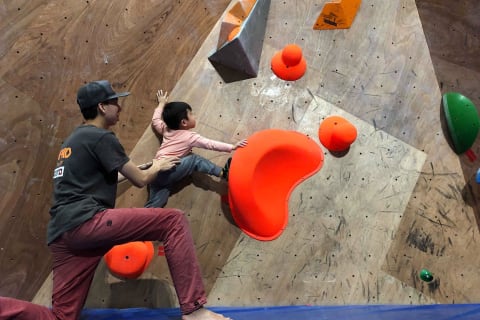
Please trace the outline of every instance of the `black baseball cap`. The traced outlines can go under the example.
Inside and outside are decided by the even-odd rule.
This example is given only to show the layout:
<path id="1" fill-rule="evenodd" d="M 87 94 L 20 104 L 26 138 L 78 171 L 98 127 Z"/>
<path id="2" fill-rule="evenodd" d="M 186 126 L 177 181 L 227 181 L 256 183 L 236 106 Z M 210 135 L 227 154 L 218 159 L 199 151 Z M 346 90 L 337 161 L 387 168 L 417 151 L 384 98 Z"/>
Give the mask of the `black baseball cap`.
<path id="1" fill-rule="evenodd" d="M 77 93 L 77 102 L 81 110 L 89 108 L 95 106 L 99 103 L 107 101 L 116 98 L 128 96 L 131 92 L 126 92 L 116 93 L 108 80 L 101 80 L 97 81 L 90 82 L 80 88 Z"/>

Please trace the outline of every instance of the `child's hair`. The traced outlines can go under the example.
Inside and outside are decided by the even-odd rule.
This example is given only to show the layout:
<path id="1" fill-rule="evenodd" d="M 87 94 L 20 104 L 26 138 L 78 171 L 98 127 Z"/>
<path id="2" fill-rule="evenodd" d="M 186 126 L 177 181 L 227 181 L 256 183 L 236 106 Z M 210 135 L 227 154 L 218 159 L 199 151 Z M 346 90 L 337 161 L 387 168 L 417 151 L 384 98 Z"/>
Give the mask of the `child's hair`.
<path id="1" fill-rule="evenodd" d="M 170 129 L 175 130 L 179 129 L 181 121 L 184 119 L 188 119 L 188 111 L 192 110 L 191 106 L 187 103 L 183 102 L 170 102 L 165 105 L 163 110 L 162 115 L 163 120 Z"/>

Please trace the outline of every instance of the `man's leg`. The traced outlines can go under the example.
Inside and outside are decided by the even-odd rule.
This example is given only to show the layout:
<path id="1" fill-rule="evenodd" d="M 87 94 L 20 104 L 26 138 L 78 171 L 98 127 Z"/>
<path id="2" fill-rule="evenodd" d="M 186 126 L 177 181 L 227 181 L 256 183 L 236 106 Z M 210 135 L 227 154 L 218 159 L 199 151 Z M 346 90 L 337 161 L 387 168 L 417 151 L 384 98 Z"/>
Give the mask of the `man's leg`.
<path id="1" fill-rule="evenodd" d="M 49 246 L 52 253 L 53 261 L 53 281 L 52 304 L 53 312 L 58 319 L 77 319 L 80 315 L 82 309 L 84 305 L 98 264 L 109 248 L 91 249 L 86 250 L 73 248 L 61 237 Z"/>
<path id="2" fill-rule="evenodd" d="M 115 245 L 132 241 L 163 241 L 165 253 L 175 289 L 178 297 L 181 310 L 183 314 L 188 314 L 202 307 L 207 302 L 200 268 L 197 259 L 193 241 L 187 220 L 182 211 L 175 209 L 147 208 L 126 208 L 124 209 L 110 209 L 99 213 L 79 227 L 64 234 L 63 238 L 71 250 L 83 250 L 87 252 L 96 248 L 110 248 Z"/>
<path id="3" fill-rule="evenodd" d="M 34 319 L 41 320 L 55 320 L 57 319 L 50 309 L 46 307 L 38 305 L 25 301 L 4 297 L 0 297 L 0 320 L 8 320 L 12 319 L 19 320 L 30 320 Z"/>
<path id="4" fill-rule="evenodd" d="M 100 260 L 109 248 L 101 248 L 97 249 L 91 248 L 87 250 L 72 248 L 61 237 L 49 245 L 53 259 L 53 278 L 52 309 L 26 302 L 13 299 L 4 298 L 0 298 L 0 320 L 11 319 L 19 320 L 22 319 L 28 320 L 37 319 L 42 320 L 61 319 L 63 320 L 78 319 L 85 302 L 97 266 Z"/>

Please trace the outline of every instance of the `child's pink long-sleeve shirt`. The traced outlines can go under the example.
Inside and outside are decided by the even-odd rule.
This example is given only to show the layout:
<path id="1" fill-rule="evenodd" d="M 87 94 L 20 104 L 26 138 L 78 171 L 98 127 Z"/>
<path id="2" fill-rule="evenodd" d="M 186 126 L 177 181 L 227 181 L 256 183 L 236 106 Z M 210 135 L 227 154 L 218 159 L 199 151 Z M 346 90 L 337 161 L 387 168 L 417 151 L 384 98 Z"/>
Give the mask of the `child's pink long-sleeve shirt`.
<path id="1" fill-rule="evenodd" d="M 163 156 L 173 156 L 182 157 L 191 153 L 193 147 L 195 147 L 224 152 L 232 152 L 234 145 L 206 138 L 193 131 L 187 130 L 170 130 L 166 125 L 162 119 L 163 104 L 155 109 L 152 119 L 152 125 L 157 132 L 163 136 L 163 140 L 161 145 L 155 156 L 156 160 L 157 159 Z"/>

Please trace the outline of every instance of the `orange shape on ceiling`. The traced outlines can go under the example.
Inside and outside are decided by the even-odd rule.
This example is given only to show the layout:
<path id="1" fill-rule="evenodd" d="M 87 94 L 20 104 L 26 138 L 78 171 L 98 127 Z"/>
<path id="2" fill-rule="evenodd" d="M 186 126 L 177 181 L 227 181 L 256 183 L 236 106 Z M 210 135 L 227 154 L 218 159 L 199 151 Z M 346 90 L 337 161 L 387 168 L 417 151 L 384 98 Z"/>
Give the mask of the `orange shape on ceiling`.
<path id="1" fill-rule="evenodd" d="M 279 236 L 286 227 L 288 220 L 288 201 L 291 193 L 296 186 L 319 170 L 323 163 L 323 153 L 319 145 L 307 136 L 299 132 L 275 129 L 271 129 L 258 132 L 249 137 L 247 146 L 236 150 L 232 159 L 229 175 L 229 189 L 228 193 L 230 208 L 234 219 L 238 227 L 249 236 L 255 239 L 264 241 L 273 240 Z"/>

